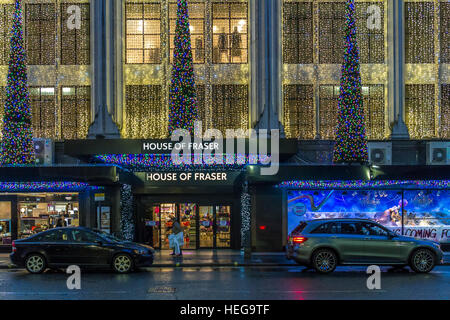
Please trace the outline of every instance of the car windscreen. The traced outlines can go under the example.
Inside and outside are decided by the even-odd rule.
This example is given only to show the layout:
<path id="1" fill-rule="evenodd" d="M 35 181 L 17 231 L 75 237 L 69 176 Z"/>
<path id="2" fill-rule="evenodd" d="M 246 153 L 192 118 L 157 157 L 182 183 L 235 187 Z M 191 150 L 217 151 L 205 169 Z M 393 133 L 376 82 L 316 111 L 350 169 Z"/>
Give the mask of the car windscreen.
<path id="1" fill-rule="evenodd" d="M 98 230 L 94 230 L 92 231 L 96 233 L 100 236 L 107 239 L 108 240 L 115 242 L 120 242 L 124 241 L 110 234 L 103 231 Z"/>

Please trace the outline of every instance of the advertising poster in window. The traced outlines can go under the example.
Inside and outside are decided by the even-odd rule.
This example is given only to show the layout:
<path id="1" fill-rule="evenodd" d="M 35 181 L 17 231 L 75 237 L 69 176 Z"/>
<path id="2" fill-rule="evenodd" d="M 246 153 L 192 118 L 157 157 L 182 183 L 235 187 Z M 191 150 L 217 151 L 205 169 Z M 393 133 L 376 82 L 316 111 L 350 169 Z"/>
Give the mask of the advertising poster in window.
<path id="1" fill-rule="evenodd" d="M 392 190 L 292 190 L 288 192 L 288 232 L 292 231 L 300 222 L 315 219 L 350 218 L 370 219 L 379 223 L 399 234 L 402 232 L 402 211 L 404 214 L 404 235 L 414 237 L 449 243 L 450 229 L 450 195 L 448 190 L 416 190 L 406 191 Z"/>
<path id="2" fill-rule="evenodd" d="M 110 214 L 111 214 L 110 210 L 111 208 L 107 206 L 101 206 L 103 207 L 98 207 L 98 217 L 99 219 L 98 224 L 101 231 L 108 233 L 110 233 Z"/>

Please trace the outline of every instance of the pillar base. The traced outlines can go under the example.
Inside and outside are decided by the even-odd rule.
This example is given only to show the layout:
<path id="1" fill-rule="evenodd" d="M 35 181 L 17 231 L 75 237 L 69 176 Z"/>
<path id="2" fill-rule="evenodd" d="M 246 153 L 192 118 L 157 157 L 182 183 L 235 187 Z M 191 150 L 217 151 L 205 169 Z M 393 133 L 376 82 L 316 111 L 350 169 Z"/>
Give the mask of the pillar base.
<path id="1" fill-rule="evenodd" d="M 400 121 L 396 121 L 394 124 L 390 138 L 393 140 L 406 140 L 410 139 L 410 137 L 407 126 L 406 125 L 401 119 Z"/>

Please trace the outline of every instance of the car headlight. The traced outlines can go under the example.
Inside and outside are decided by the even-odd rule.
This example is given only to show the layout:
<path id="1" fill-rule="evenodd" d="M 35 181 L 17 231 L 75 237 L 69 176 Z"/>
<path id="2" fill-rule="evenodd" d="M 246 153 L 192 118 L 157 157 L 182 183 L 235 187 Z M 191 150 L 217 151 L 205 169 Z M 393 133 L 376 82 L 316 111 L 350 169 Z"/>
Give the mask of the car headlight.
<path id="1" fill-rule="evenodd" d="M 147 253 L 148 252 L 144 249 L 135 249 L 134 252 L 136 254 L 140 254 L 142 255 Z"/>

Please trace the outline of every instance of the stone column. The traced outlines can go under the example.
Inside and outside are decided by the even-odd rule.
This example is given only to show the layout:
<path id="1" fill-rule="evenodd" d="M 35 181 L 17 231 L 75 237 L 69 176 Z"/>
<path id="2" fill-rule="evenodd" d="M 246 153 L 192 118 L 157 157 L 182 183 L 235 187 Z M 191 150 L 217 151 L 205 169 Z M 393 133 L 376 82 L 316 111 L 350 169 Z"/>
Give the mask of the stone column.
<path id="1" fill-rule="evenodd" d="M 391 135 L 391 139 L 409 139 L 409 134 L 408 129 L 404 121 L 405 89 L 404 69 L 405 63 L 405 45 L 404 10 L 404 0 L 389 0 L 388 5 L 390 9 L 388 33 L 391 37 L 392 50 L 389 55 L 389 57 L 391 64 L 389 76 L 389 89 L 391 93 L 390 103 L 392 103 L 394 112 L 394 123 Z"/>
<path id="2" fill-rule="evenodd" d="M 120 134 L 118 128 L 111 115 L 114 114 L 115 107 L 114 98 L 115 94 L 114 85 L 115 74 L 114 65 L 114 58 L 115 52 L 114 47 L 115 41 L 114 36 L 114 0 L 97 0 L 91 2 L 91 19 L 92 23 L 91 40 L 91 49 L 93 74 L 92 83 L 92 100 L 94 107 L 94 112 L 95 116 L 94 121 L 89 128 L 88 139 L 105 138 L 120 138 Z"/>
<path id="3" fill-rule="evenodd" d="M 281 52 L 281 48 L 282 44 L 281 39 L 281 0 L 261 0 L 261 1 L 251 1 L 252 8 L 250 18 L 252 22 L 252 40 L 251 65 L 252 71 L 251 76 L 253 105 L 254 109 L 252 116 L 257 129 L 280 129 L 282 137 L 284 134 L 281 122 L 282 116 L 281 73 L 282 69 Z"/>

